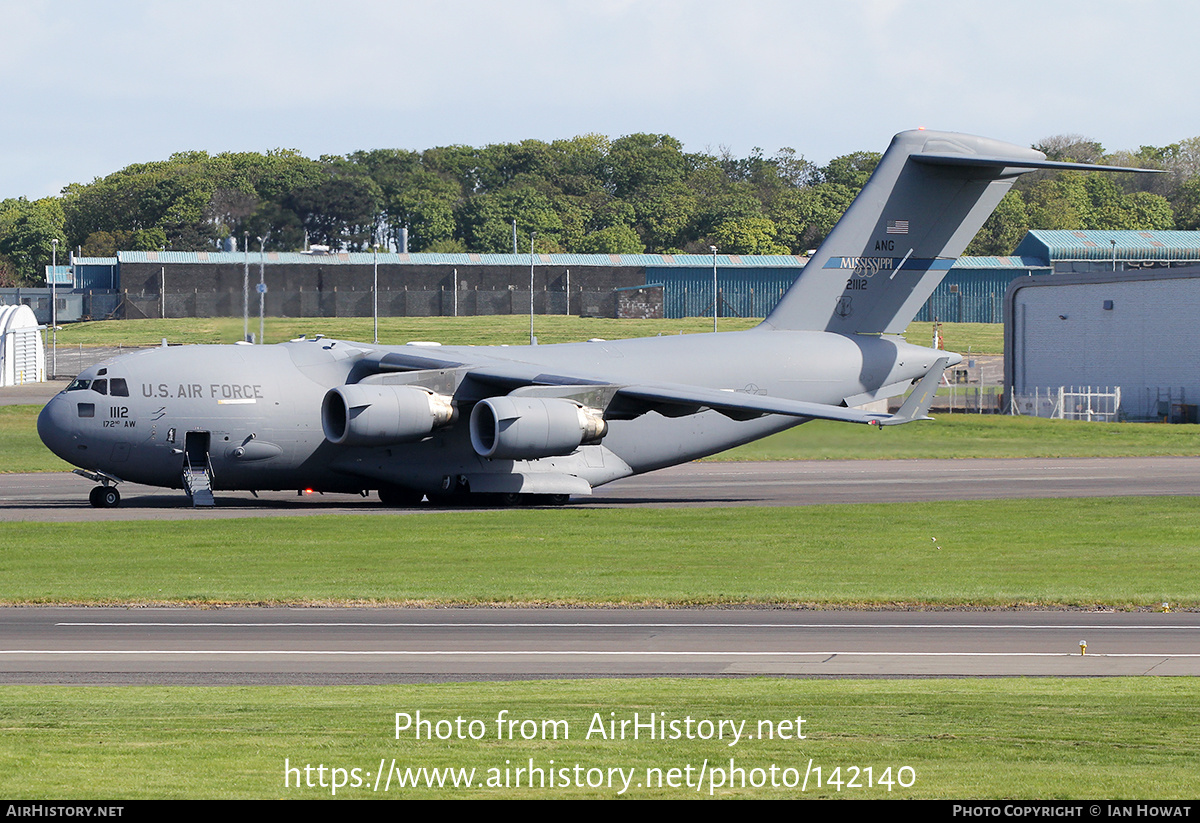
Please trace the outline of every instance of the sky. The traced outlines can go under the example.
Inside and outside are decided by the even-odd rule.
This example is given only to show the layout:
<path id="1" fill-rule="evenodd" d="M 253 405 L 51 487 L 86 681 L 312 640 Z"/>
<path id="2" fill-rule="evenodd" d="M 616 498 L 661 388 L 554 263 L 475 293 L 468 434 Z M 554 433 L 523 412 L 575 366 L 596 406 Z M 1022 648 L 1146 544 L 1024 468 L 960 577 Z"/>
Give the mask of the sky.
<path id="1" fill-rule="evenodd" d="M 692 151 L 772 154 L 788 146 L 817 164 L 857 150 L 882 151 L 897 131 L 917 127 L 980 134 L 1026 146 L 1059 134 L 1080 134 L 1114 152 L 1200 136 L 1194 40 L 1200 5 L 1185 1 L 1039 0 L 924 2 L 917 0 L 425 0 L 208 0 L 204 4 L 143 0 L 0 0 L 0 87 L 4 93 L 0 132 L 0 198 L 54 196 L 70 183 L 86 183 L 135 163 L 166 159 L 175 152 L 297 150 L 310 157 L 384 148 L 408 149 L 558 139 L 596 132 L 613 138 L 637 132 L 671 134 Z"/>

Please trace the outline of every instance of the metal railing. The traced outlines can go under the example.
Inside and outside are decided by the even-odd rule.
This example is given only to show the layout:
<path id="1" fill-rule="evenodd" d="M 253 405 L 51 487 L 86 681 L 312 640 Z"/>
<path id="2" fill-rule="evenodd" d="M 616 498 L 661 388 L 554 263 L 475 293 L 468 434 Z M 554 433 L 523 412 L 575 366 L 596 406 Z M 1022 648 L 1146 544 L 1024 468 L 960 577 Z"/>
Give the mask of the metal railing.
<path id="1" fill-rule="evenodd" d="M 1043 389 L 1039 388 L 1022 394 L 1012 393 L 1009 406 L 1009 414 L 1057 419 L 1114 422 L 1121 418 L 1121 387 L 1071 387 L 1061 386 Z"/>

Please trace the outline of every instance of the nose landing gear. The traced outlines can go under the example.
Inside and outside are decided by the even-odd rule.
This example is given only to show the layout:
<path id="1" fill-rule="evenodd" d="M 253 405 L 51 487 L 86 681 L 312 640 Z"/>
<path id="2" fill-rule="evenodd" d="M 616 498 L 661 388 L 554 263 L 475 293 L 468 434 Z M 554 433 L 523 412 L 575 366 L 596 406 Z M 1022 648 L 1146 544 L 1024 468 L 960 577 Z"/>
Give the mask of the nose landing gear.
<path id="1" fill-rule="evenodd" d="M 120 505 L 121 496 L 115 484 L 122 481 L 118 478 L 103 472 L 80 469 L 73 469 L 72 472 L 102 485 L 93 488 L 89 495 L 89 501 L 92 507 L 99 508 L 114 508 Z"/>

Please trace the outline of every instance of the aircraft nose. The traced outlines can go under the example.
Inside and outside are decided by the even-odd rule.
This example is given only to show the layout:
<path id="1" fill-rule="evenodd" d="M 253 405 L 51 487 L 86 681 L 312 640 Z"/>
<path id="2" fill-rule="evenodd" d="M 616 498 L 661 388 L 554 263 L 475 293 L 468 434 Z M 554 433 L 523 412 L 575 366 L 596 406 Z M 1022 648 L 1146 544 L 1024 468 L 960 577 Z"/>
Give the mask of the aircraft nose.
<path id="1" fill-rule="evenodd" d="M 75 439 L 72 430 L 72 421 L 70 415 L 71 403 L 61 394 L 51 399 L 38 415 L 37 426 L 40 439 L 54 454 L 72 463 L 72 446 Z"/>

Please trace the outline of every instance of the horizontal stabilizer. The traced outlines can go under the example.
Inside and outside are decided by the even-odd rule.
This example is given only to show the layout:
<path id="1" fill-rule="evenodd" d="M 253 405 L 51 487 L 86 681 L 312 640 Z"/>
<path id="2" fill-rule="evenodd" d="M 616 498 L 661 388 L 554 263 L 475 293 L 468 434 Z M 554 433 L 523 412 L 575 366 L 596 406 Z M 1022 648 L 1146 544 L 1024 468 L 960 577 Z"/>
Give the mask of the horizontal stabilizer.
<path id="1" fill-rule="evenodd" d="M 1012 168 L 1016 174 L 1021 174 L 1030 169 L 1044 169 L 1078 171 L 1092 171 L 1146 173 L 1166 173 L 1165 170 L 1080 163 L 1064 161 L 1025 159 L 1015 160 L 1011 157 L 995 156 L 997 157 L 950 154 L 925 153 L 912 155 L 912 159 L 919 163 L 933 165 L 966 166 L 982 168 Z"/>
<path id="2" fill-rule="evenodd" d="M 986 138 L 961 134 L 917 130 L 897 134 L 862 190 L 808 262 L 801 275 L 762 324 L 765 328 L 832 332 L 846 334 L 901 334 L 1019 176 L 1036 169 L 1120 172 L 1140 172 L 1144 169 L 1050 161 L 1041 151 Z"/>

